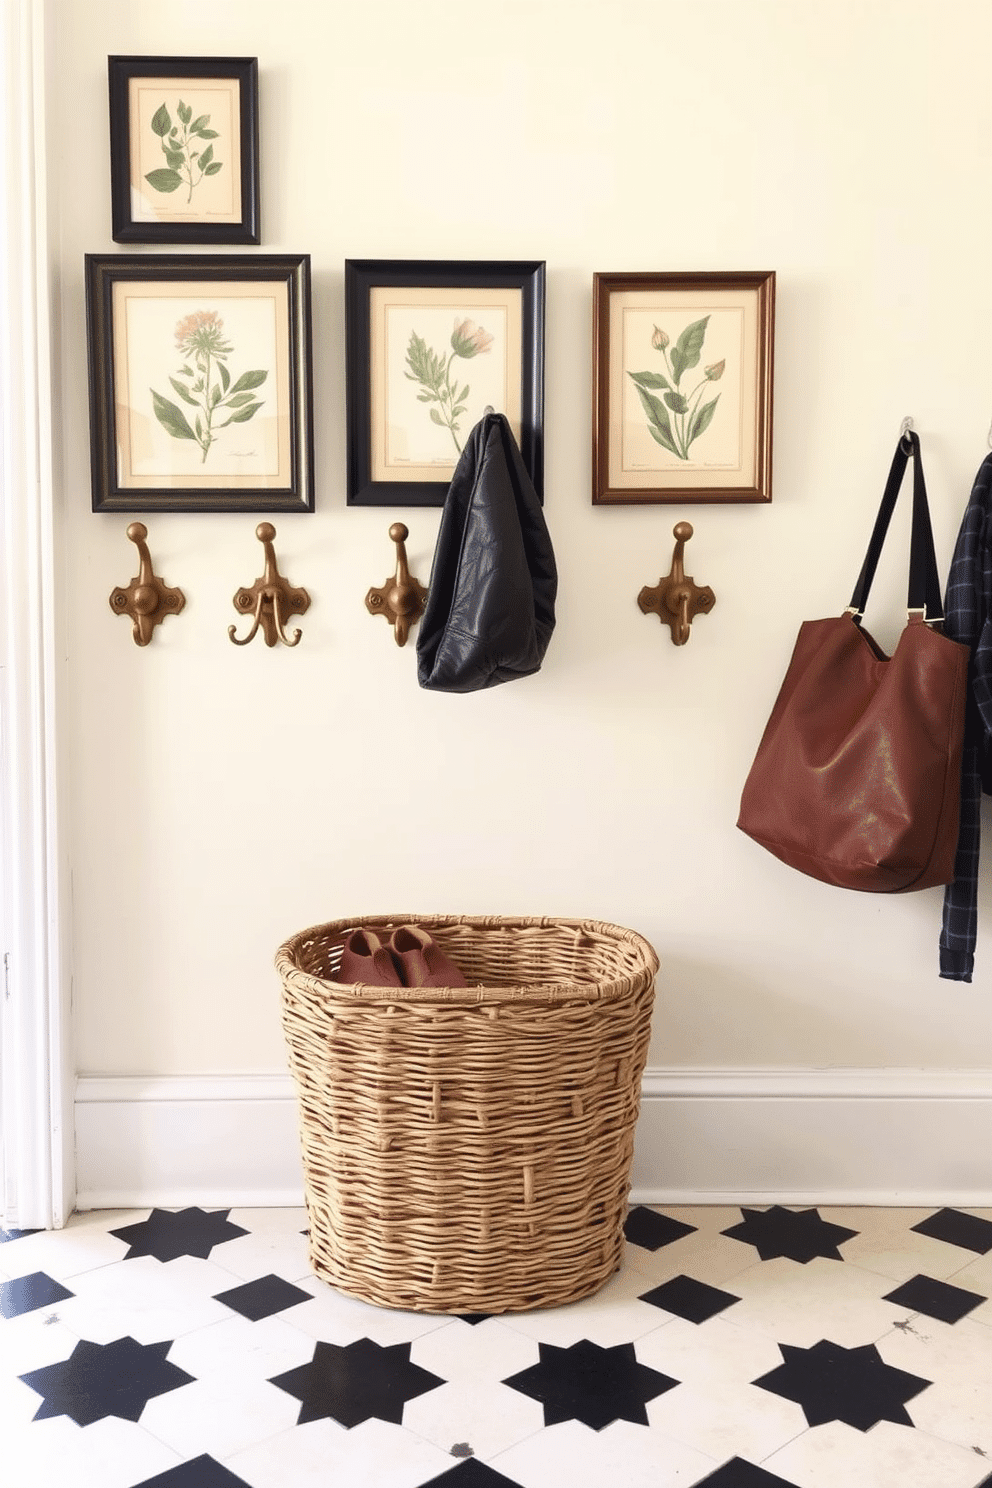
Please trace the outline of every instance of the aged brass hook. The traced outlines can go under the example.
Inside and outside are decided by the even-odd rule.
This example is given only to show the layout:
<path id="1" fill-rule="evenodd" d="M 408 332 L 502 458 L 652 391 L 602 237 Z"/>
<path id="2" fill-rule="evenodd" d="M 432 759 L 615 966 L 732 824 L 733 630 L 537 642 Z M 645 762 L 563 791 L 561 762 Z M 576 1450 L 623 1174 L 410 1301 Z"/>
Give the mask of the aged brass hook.
<path id="1" fill-rule="evenodd" d="M 366 606 L 372 615 L 383 614 L 394 628 L 394 638 L 398 646 L 405 645 L 410 629 L 422 617 L 426 604 L 428 592 L 409 572 L 405 547 L 405 542 L 409 534 L 405 524 L 398 522 L 390 526 L 388 535 L 396 546 L 396 563 L 395 576 L 379 588 L 370 588 L 366 596 Z"/>
<path id="2" fill-rule="evenodd" d="M 660 580 L 657 586 L 642 588 L 638 596 L 638 604 L 643 613 L 657 613 L 661 622 L 669 625 L 674 645 L 684 645 L 688 640 L 692 621 L 698 613 L 708 612 L 715 605 L 715 597 L 711 588 L 698 586 L 684 572 L 684 544 L 693 536 L 693 526 L 683 520 L 675 525 L 672 533 L 676 540 L 670 574 Z"/>
<path id="3" fill-rule="evenodd" d="M 265 554 L 265 567 L 263 576 L 250 588 L 239 588 L 232 601 L 239 612 L 253 615 L 253 623 L 250 632 L 242 640 L 235 637 L 236 626 L 232 624 L 228 629 L 229 638 L 236 646 L 248 645 L 261 627 L 266 646 L 273 647 L 279 641 L 292 648 L 300 642 L 302 632 L 297 628 L 291 640 L 284 631 L 284 620 L 291 614 L 303 615 L 310 606 L 310 598 L 305 589 L 292 587 L 279 573 L 273 547 L 275 528 L 271 523 L 263 522 L 256 529 L 256 536 L 263 545 Z"/>
<path id="4" fill-rule="evenodd" d="M 169 614 L 178 614 L 185 606 L 185 598 L 180 589 L 170 587 L 154 574 L 147 544 L 147 528 L 141 522 L 133 522 L 126 528 L 126 535 L 137 547 L 139 555 L 139 574 L 126 588 L 116 587 L 108 598 L 114 613 L 127 616 L 133 620 L 133 638 L 136 645 L 145 646 L 151 641 L 155 627 Z"/>

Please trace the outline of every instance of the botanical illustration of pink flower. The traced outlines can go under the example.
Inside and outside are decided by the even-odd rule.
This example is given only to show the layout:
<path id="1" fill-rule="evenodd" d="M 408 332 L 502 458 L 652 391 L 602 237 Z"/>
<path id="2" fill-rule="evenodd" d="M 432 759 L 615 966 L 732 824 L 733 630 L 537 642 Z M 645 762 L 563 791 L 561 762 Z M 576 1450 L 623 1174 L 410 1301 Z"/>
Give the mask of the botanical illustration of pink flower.
<path id="1" fill-rule="evenodd" d="M 723 377 L 726 366 L 726 358 L 705 367 L 702 379 L 688 393 L 682 389 L 683 374 L 699 364 L 710 315 L 706 316 L 685 327 L 669 353 L 671 339 L 667 332 L 654 325 L 650 346 L 662 354 L 664 371 L 649 370 L 626 373 L 634 383 L 648 422 L 648 432 L 657 443 L 682 460 L 688 461 L 690 447 L 708 428 L 713 418 L 720 395 L 705 403 L 701 401 L 704 388 Z"/>
<path id="2" fill-rule="evenodd" d="M 437 425 L 448 428 L 457 450 L 461 452 L 462 447 L 458 439 L 458 419 L 465 411 L 470 388 L 467 384 L 459 390 L 457 377 L 452 381 L 450 371 L 456 357 L 467 360 L 489 351 L 494 342 L 495 337 L 470 318 L 456 316 L 450 340 L 451 354 L 448 358 L 434 351 L 416 331 L 412 332 L 405 359 L 410 370 L 404 374 L 407 379 L 418 383 L 422 390 L 418 395 L 418 402 L 435 405 L 430 408 L 430 418 Z"/>
<path id="3" fill-rule="evenodd" d="M 190 313 L 178 321 L 175 328 L 175 345 L 185 360 L 175 376 L 168 377 L 171 385 L 182 401 L 196 411 L 193 424 L 179 406 L 150 388 L 153 408 L 159 423 L 173 438 L 194 441 L 202 448 L 202 464 L 221 430 L 231 424 L 248 422 L 263 405 L 253 392 L 267 379 L 268 371 L 259 369 L 243 373 L 233 384 L 226 363 L 234 348 L 226 339 L 221 316 L 216 311 L 200 309 Z M 230 415 L 218 424 L 213 421 L 221 409 Z"/>

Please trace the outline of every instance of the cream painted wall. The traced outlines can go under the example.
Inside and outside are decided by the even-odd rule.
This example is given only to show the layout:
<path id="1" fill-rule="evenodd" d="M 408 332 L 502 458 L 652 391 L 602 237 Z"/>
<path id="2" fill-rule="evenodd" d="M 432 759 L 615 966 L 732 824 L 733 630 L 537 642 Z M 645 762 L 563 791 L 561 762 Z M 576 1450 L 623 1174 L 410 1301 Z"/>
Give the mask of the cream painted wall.
<path id="1" fill-rule="evenodd" d="M 992 274 L 989 269 L 992 9 L 976 0 L 711 0 L 696 5 L 664 0 L 372 0 L 364 5 L 237 0 L 136 7 L 131 0 L 60 0 L 51 127 L 60 221 L 60 365 L 70 687 L 67 706 L 78 1069 L 89 1074 L 275 1071 L 284 1067 L 272 953 L 285 936 L 317 920 L 384 910 L 558 913 L 618 920 L 648 935 L 662 958 L 652 1064 L 678 1066 L 988 1066 L 992 1013 L 992 916 L 986 875 L 978 975 L 971 988 L 937 979 L 940 891 L 884 900 L 835 891 L 791 873 L 735 831 L 739 791 L 803 618 L 839 611 L 848 601 L 903 414 L 912 414 L 922 437 L 943 571 L 992 420 Z M 282 570 L 314 597 L 298 650 L 234 649 L 227 640 L 233 591 L 260 573 L 255 516 L 165 515 L 148 522 L 157 571 L 187 594 L 187 609 L 141 651 L 106 599 L 136 571 L 123 517 L 90 514 L 82 255 L 111 251 L 105 58 L 126 53 L 258 55 L 260 70 L 263 251 L 309 251 L 314 275 L 317 514 L 276 520 Z M 540 676 L 465 698 L 420 691 L 413 654 L 366 614 L 362 596 L 390 570 L 389 521 L 408 521 L 412 567 L 426 582 L 440 512 L 346 510 L 342 266 L 347 257 L 547 259 L 546 512 L 561 572 L 558 627 Z M 774 268 L 778 274 L 774 495 L 771 507 L 593 509 L 590 502 L 591 279 L 594 271 Z M 681 650 L 634 599 L 670 565 L 672 524 L 693 520 L 688 569 L 718 597 Z M 904 557 L 884 563 L 873 626 L 885 642 L 898 630 Z"/>

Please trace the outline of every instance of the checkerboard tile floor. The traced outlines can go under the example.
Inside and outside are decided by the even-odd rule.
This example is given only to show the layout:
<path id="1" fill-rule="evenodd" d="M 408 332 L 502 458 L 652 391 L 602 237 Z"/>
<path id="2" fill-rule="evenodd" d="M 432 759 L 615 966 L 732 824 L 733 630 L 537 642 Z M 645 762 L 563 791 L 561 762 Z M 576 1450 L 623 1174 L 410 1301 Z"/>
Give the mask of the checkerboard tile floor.
<path id="1" fill-rule="evenodd" d="M 165 1210 L 78 1214 L 62 1233 L 0 1233 L 0 1480 L 15 1488 L 247 1488 L 560 1488 L 600 1488 L 613 1483 L 643 1488 L 972 1488 L 992 1484 L 992 1211 L 953 1209 L 635 1208 L 627 1215 L 624 1266 L 600 1293 L 574 1305 L 524 1314 L 458 1317 L 391 1312 L 343 1296 L 309 1272 L 303 1210 Z"/>

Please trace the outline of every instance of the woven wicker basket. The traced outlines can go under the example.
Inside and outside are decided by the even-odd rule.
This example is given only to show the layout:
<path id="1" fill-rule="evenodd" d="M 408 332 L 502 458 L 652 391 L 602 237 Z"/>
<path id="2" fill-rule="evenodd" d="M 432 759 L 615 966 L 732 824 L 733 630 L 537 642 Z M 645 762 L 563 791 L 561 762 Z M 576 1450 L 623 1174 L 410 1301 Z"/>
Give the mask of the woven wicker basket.
<path id="1" fill-rule="evenodd" d="M 283 984 L 283 1023 L 298 1093 L 312 1265 L 316 1273 L 342 1291 L 383 1306 L 441 1313 L 521 1311 L 569 1302 L 597 1290 L 620 1266 L 630 1167 L 658 962 L 650 943 L 628 929 L 589 920 L 418 915 L 331 922 L 302 932 L 281 947 L 275 960 Z M 359 922 L 387 939 L 395 925 L 414 922 L 427 929 L 469 982 L 465 989 L 400 989 L 336 983 L 342 943 Z"/>

